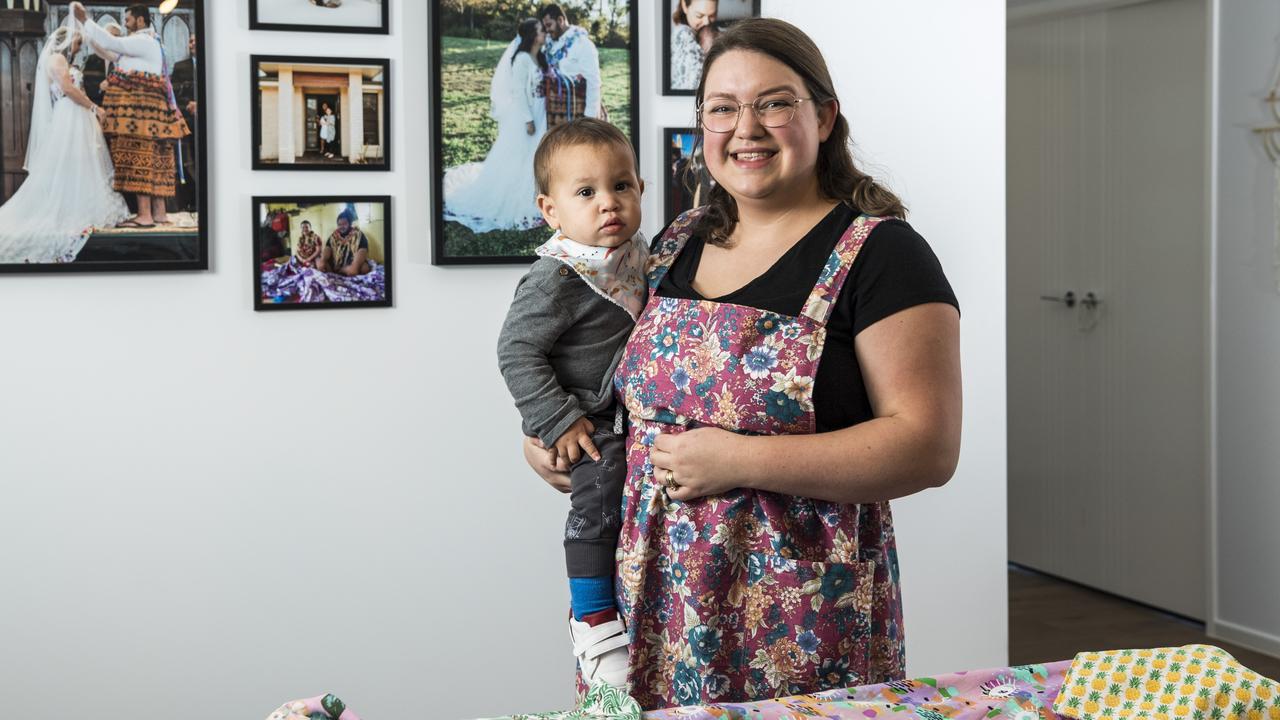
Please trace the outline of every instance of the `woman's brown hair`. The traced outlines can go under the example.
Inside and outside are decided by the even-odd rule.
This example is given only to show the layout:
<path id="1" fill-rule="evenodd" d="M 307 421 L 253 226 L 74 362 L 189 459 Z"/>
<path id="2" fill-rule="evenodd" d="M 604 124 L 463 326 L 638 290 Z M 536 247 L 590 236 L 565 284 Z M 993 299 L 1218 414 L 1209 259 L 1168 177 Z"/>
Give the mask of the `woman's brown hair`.
<path id="1" fill-rule="evenodd" d="M 674 9 L 671 16 L 673 23 L 680 24 L 689 25 L 687 14 L 685 8 L 685 4 L 693 0 L 675 0 L 674 5 Z"/>
<path id="2" fill-rule="evenodd" d="M 790 23 L 772 18 L 751 18 L 737 21 L 717 39 L 705 58 L 702 75 L 696 93 L 696 104 L 703 102 L 706 79 L 711 66 L 724 54 L 734 49 L 762 53 L 785 65 L 801 77 L 816 106 L 837 99 L 829 71 L 820 51 L 808 35 Z M 846 202 L 859 211 L 870 215 L 906 218 L 906 208 L 896 195 L 856 167 L 849 142 L 849 123 L 838 110 L 830 137 L 819 145 L 816 168 L 820 191 L 825 197 Z M 710 191 L 702 228 L 708 231 L 708 242 L 726 247 L 738 220 L 736 202 L 723 187 L 717 184 Z M 700 135 L 706 131 L 699 127 Z"/>

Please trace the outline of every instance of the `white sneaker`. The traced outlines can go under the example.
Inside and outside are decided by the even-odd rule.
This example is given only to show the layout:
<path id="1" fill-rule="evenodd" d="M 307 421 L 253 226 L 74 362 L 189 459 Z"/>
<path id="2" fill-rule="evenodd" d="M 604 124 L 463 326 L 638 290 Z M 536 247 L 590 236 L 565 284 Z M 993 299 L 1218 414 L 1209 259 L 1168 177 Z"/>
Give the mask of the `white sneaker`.
<path id="1" fill-rule="evenodd" d="M 585 680 L 590 685 L 601 681 L 620 689 L 626 690 L 629 650 L 629 640 L 622 619 L 616 619 L 593 627 L 585 622 L 576 621 L 570 616 L 569 621 L 571 642 Z"/>

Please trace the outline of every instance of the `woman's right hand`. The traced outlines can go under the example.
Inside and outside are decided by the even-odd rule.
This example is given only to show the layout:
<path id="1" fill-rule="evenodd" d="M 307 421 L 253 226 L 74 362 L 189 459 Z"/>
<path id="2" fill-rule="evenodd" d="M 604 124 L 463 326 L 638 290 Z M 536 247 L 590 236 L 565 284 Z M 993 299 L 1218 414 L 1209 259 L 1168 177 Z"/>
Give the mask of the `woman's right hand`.
<path id="1" fill-rule="evenodd" d="M 568 472 L 567 462 L 563 460 L 555 461 L 553 453 L 546 449 L 537 437 L 525 437 L 523 441 L 523 450 L 526 461 L 535 472 L 551 486 L 562 493 L 570 492 L 570 478 Z"/>
<path id="2" fill-rule="evenodd" d="M 534 122 L 530 121 L 526 123 L 527 133 L 529 135 L 535 134 L 536 128 Z"/>

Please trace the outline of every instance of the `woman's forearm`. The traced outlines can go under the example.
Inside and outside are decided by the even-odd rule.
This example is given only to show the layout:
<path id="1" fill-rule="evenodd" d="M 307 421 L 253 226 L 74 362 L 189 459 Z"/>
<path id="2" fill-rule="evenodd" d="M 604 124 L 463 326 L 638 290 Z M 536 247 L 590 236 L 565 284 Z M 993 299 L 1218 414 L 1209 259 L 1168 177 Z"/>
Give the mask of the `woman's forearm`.
<path id="1" fill-rule="evenodd" d="M 63 87 L 64 94 L 77 104 L 88 109 L 93 110 L 95 105 L 83 90 L 72 83 L 68 82 Z"/>
<path id="2" fill-rule="evenodd" d="M 945 484 L 954 472 L 958 456 L 958 440 L 950 442 L 948 433 L 939 431 L 937 424 L 914 423 L 904 418 L 890 416 L 872 419 L 849 428 L 822 434 L 742 437 L 739 451 L 726 457 L 744 487 L 848 504 L 891 500 Z"/>

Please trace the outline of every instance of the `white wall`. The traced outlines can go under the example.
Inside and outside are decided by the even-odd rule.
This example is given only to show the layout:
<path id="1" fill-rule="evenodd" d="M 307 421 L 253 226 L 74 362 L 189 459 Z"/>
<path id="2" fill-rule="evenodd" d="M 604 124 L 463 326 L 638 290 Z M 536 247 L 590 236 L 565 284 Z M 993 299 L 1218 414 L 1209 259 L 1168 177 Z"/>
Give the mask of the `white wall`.
<path id="1" fill-rule="evenodd" d="M 1211 634 L 1280 656 L 1280 565 L 1275 559 L 1280 543 L 1280 443 L 1280 324 L 1280 295 L 1277 291 L 1275 194 L 1276 174 L 1251 127 L 1275 124 L 1263 100 L 1270 88 L 1280 52 L 1280 6 L 1270 0 L 1215 0 L 1216 85 L 1214 147 L 1213 231 L 1216 254 L 1214 309 L 1216 360 L 1215 505 L 1214 510 L 1216 571 Z"/>
<path id="2" fill-rule="evenodd" d="M 429 265 L 426 2 L 392 3 L 392 37 L 343 37 L 342 54 L 393 57 L 393 173 L 250 172 L 248 57 L 251 52 L 322 54 L 331 36 L 247 32 L 247 2 L 208 2 L 212 180 L 213 270 L 191 274 L 0 277 L 5 332 L 0 354 L 0 682 L 6 713 L 18 717 L 78 716 L 200 719 L 262 717 L 285 699 L 327 691 L 339 693 L 366 717 L 454 718 L 568 706 L 572 698 L 560 534 L 566 502 L 525 469 L 517 450 L 518 421 L 494 365 L 494 341 L 519 268 L 437 268 Z M 765 12 L 795 21 L 815 36 L 831 64 L 863 157 L 916 209 L 911 220 L 935 247 L 962 302 L 966 414 L 961 467 L 949 487 L 895 504 L 906 599 L 911 674 L 1000 665 L 1006 649 L 1004 290 L 1004 210 L 1004 3 L 764 2 Z M 268 314 L 251 312 L 250 195 L 349 192 L 394 194 L 396 309 Z M 657 97 L 659 57 L 641 60 L 643 175 L 657 189 L 660 127 L 691 122 L 690 100 Z M 646 1 L 639 34 L 644 48 L 656 44 L 659 16 Z M 660 191 L 646 197 L 647 231 L 660 228 Z"/>

